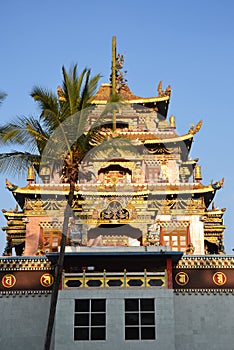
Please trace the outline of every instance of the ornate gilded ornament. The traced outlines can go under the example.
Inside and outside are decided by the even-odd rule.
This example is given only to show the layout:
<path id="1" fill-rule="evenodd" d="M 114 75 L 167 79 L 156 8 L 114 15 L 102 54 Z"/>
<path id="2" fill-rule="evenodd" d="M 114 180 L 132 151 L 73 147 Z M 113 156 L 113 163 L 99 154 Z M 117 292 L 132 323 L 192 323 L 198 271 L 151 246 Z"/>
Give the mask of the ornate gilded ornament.
<path id="1" fill-rule="evenodd" d="M 227 280 L 226 274 L 222 273 L 224 272 L 218 271 L 213 275 L 213 281 L 216 285 L 221 286 L 225 284 Z"/>
<path id="2" fill-rule="evenodd" d="M 127 210 L 124 208 L 123 208 L 121 203 L 117 201 L 113 201 L 111 202 L 110 202 L 106 209 L 102 210 L 100 214 L 100 218 L 103 220 L 128 220 L 130 215 L 128 210 Z"/>
<path id="3" fill-rule="evenodd" d="M 193 135 L 197 133 L 197 131 L 198 133 L 202 125 L 202 120 L 200 120 L 195 127 L 193 126 L 192 125 L 189 131 L 189 133 Z"/>
<path id="4" fill-rule="evenodd" d="M 176 283 L 182 286 L 184 286 L 188 283 L 189 279 L 189 277 L 187 273 L 183 272 L 180 272 L 176 274 L 175 279 Z"/>
<path id="5" fill-rule="evenodd" d="M 51 274 L 47 273 L 46 273 L 42 275 L 40 279 L 40 282 L 43 287 L 48 287 L 52 286 L 52 285 L 54 282 L 54 278 Z"/>
<path id="6" fill-rule="evenodd" d="M 16 281 L 16 277 L 12 274 L 9 274 L 5 275 L 2 279 L 2 285 L 6 288 L 11 288 L 15 285 Z"/>

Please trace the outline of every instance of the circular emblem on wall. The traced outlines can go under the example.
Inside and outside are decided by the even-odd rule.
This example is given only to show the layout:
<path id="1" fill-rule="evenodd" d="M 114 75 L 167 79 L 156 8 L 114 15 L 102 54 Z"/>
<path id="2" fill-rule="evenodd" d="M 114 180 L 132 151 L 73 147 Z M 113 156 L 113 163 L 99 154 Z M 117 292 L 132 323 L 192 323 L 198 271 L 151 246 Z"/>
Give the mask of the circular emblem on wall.
<path id="1" fill-rule="evenodd" d="M 16 277 L 12 274 L 9 274 L 5 275 L 2 279 L 2 285 L 6 288 L 11 288 L 15 285 L 16 281 Z"/>
<path id="2" fill-rule="evenodd" d="M 54 280 L 54 278 L 51 274 L 47 273 L 46 273 L 42 275 L 40 279 L 40 281 L 41 285 L 45 287 L 49 287 L 53 284 Z"/>
<path id="3" fill-rule="evenodd" d="M 176 283 L 182 286 L 186 285 L 187 284 L 189 280 L 189 275 L 188 277 L 187 273 L 183 272 L 180 272 L 176 274 L 175 279 Z"/>
<path id="4" fill-rule="evenodd" d="M 226 283 L 227 279 L 226 275 L 222 272 L 219 271 L 217 272 L 213 275 L 213 281 L 215 284 L 221 286 L 219 285 L 224 285 Z"/>

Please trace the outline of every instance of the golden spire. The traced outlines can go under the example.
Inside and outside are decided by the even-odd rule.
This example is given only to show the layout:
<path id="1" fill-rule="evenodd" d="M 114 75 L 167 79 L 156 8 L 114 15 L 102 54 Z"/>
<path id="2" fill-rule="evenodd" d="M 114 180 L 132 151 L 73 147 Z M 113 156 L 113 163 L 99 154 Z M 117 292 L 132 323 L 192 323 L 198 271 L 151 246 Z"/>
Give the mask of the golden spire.
<path id="1" fill-rule="evenodd" d="M 196 165 L 194 169 L 194 178 L 197 182 L 198 181 L 202 180 L 201 170 L 201 166 L 197 165 Z"/>
<path id="2" fill-rule="evenodd" d="M 33 166 L 29 166 L 28 171 L 27 177 L 27 181 L 31 183 L 34 182 L 35 182 L 36 178 L 35 173 Z"/>
<path id="3" fill-rule="evenodd" d="M 112 94 L 113 96 L 116 92 L 116 38 L 114 35 L 112 38 Z"/>
<path id="4" fill-rule="evenodd" d="M 176 128 L 175 120 L 175 116 L 173 115 L 171 115 L 169 121 L 170 121 L 170 125 L 172 128 Z"/>

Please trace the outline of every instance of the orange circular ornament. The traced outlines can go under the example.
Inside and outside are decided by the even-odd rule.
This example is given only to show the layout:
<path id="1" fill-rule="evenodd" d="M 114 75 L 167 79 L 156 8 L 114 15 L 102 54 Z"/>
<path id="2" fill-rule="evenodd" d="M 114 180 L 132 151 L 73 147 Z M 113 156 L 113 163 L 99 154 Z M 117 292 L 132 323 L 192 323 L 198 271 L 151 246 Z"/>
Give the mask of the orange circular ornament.
<path id="1" fill-rule="evenodd" d="M 180 272 L 176 274 L 175 279 L 176 283 L 182 286 L 186 285 L 187 284 L 189 280 L 189 275 L 188 277 L 187 273 L 183 272 Z"/>
<path id="2" fill-rule="evenodd" d="M 219 271 L 217 272 L 213 275 L 213 281 L 215 284 L 221 286 L 219 285 L 224 285 L 226 283 L 227 279 L 226 275 L 223 272 Z"/>
<path id="3" fill-rule="evenodd" d="M 6 288 L 11 288 L 15 285 L 16 281 L 16 277 L 12 274 L 9 274 L 5 275 L 2 279 L 2 285 Z"/>
<path id="4" fill-rule="evenodd" d="M 40 279 L 40 282 L 42 286 L 46 287 L 50 287 L 54 282 L 54 277 L 50 274 L 48 273 L 46 273 L 42 275 Z"/>

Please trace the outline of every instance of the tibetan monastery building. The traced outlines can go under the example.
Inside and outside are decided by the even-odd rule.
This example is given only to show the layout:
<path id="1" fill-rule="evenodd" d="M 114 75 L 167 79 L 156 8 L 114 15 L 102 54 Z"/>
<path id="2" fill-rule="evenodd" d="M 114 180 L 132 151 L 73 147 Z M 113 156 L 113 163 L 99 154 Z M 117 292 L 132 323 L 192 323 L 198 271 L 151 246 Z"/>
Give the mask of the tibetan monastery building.
<path id="1" fill-rule="evenodd" d="M 87 117 L 86 133 L 92 131 L 89 149 L 79 165 L 79 171 L 71 204 L 62 276 L 60 283 L 52 344 L 54 350 L 74 349 L 97 350 L 142 349 L 179 350 L 228 350 L 233 349 L 234 299 L 234 257 L 225 253 L 223 242 L 225 227 L 223 221 L 224 209 L 218 209 L 214 204 L 215 193 L 223 187 L 224 179 L 204 185 L 198 158 L 192 159 L 190 155 L 191 146 L 202 125 L 201 119 L 183 135 L 177 134 L 175 117 L 168 114 L 171 92 L 171 86 L 164 88 L 160 80 L 156 96 L 144 98 L 134 95 L 128 86 L 122 72 L 123 57 L 115 54 L 113 59 L 115 63 L 111 83 L 101 85 L 86 113 Z M 39 350 L 43 349 L 54 279 L 55 268 L 59 257 L 65 210 L 70 188 L 65 166 L 61 176 L 53 174 L 49 160 L 41 166 L 40 174 L 36 175 L 33 167 L 29 167 L 27 182 L 24 187 L 19 187 L 7 180 L 5 185 L 16 202 L 15 210 L 3 210 L 7 225 L 2 228 L 7 240 L 6 248 L 0 260 L 0 309 L 3 320 L 1 328 L 1 349 L 32 349 Z M 113 101 L 113 86 L 118 99 Z M 62 91 L 58 90 L 58 99 L 63 98 Z M 71 120 L 68 124 L 72 130 L 75 124 Z"/>

